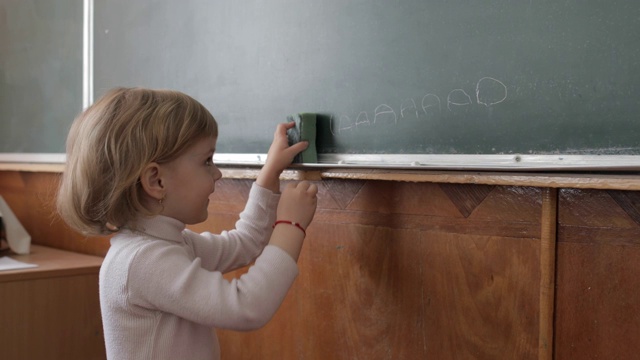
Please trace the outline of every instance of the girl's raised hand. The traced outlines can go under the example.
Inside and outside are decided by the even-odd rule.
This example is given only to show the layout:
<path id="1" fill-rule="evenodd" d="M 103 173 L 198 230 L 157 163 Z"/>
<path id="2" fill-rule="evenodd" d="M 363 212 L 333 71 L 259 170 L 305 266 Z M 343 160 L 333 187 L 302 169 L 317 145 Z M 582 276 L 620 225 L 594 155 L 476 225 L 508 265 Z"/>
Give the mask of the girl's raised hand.
<path id="1" fill-rule="evenodd" d="M 260 172 L 256 181 L 258 185 L 271 190 L 274 192 L 279 192 L 279 177 L 283 170 L 287 168 L 292 162 L 296 155 L 308 147 L 308 142 L 302 141 L 290 146 L 288 145 L 287 130 L 295 126 L 295 122 L 278 123 L 273 140 L 268 152 L 266 161 L 264 166 Z"/>

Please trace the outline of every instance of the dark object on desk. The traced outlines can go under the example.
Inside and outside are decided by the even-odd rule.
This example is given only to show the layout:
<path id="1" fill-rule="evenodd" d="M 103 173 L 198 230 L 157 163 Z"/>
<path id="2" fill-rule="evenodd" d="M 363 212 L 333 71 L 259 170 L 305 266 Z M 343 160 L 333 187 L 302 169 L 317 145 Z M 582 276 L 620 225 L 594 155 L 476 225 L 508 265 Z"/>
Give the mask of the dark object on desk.
<path id="1" fill-rule="evenodd" d="M 4 225 L 1 214 L 0 215 L 0 254 L 2 254 L 7 251 L 9 250 L 9 245 L 7 240 L 6 233 Z"/>

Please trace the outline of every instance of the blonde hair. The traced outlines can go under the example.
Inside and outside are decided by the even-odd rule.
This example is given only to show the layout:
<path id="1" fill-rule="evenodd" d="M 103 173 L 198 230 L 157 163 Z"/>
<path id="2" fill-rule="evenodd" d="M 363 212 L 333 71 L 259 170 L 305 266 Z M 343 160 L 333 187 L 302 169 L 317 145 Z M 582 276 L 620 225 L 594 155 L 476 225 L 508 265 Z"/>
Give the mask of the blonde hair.
<path id="1" fill-rule="evenodd" d="M 118 88 L 110 91 L 83 112 L 74 120 L 67 138 L 66 151 L 66 167 L 58 190 L 57 209 L 62 218 L 73 228 L 87 235 L 104 235 L 112 233 L 136 219 L 141 214 L 150 214 L 142 204 L 141 197 L 143 193 L 139 178 L 144 167 L 152 162 L 165 163 L 178 157 L 197 140 L 204 137 L 217 137 L 218 131 L 215 119 L 205 107 L 190 96 L 176 91 L 135 88 Z"/>

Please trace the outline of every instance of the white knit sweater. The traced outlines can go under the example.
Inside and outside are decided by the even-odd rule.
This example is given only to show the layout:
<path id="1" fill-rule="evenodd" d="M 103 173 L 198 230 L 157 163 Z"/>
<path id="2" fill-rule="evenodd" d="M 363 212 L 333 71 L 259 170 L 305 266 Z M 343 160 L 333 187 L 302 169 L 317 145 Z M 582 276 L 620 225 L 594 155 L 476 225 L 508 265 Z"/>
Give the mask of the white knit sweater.
<path id="1" fill-rule="evenodd" d="M 234 230 L 217 235 L 206 232 L 199 234 L 186 229 L 184 224 L 172 218 L 158 216 L 139 222 L 140 232 L 123 230 L 112 238 L 111 246 L 100 270 L 100 299 L 105 340 L 108 359 L 126 360 L 161 359 L 219 359 L 219 346 L 213 327 L 237 330 L 250 330 L 259 328 L 268 322 L 281 304 L 287 292 L 298 274 L 297 263 L 279 247 L 266 246 L 270 237 L 279 195 L 253 184 L 248 202 Z M 248 264 L 254 260 L 255 264 L 240 278 L 227 281 L 221 274 Z"/>

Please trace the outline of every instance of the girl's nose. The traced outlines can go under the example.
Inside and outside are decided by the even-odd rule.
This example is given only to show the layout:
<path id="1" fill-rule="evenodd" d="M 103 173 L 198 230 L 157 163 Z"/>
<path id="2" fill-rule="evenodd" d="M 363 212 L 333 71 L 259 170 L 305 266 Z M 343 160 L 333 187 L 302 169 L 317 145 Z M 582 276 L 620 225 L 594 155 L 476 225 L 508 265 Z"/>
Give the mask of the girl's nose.
<path id="1" fill-rule="evenodd" d="M 214 181 L 221 179 L 222 175 L 221 171 L 220 170 L 217 166 L 214 166 L 214 170 L 213 178 L 214 176 Z"/>
<path id="2" fill-rule="evenodd" d="M 222 174 L 218 167 L 214 165 L 212 171 L 211 175 L 212 177 L 212 188 L 211 193 L 215 192 L 215 183 L 216 185 L 217 180 L 221 179 L 222 175 Z"/>

